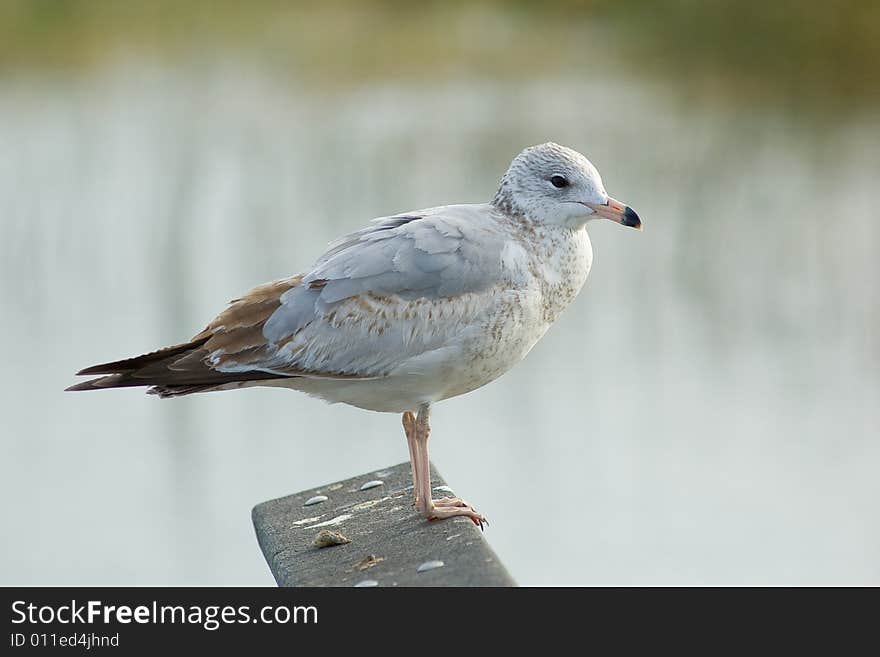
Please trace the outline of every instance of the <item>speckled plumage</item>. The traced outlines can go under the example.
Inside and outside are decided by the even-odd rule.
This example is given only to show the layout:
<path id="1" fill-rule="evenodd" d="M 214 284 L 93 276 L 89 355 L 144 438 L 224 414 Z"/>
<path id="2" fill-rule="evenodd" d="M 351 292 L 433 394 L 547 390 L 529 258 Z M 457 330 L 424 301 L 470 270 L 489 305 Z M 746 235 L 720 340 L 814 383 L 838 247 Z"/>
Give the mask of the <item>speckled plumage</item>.
<path id="1" fill-rule="evenodd" d="M 474 390 L 492 381 L 521 360 L 583 287 L 592 258 L 587 232 L 563 227 L 539 228 L 505 215 L 487 205 L 444 207 L 440 218 L 463 216 L 472 223 L 482 222 L 480 233 L 491 246 L 493 256 L 463 290 L 453 296 L 418 296 L 407 298 L 411 293 L 367 292 L 330 303 L 318 311 L 317 319 L 298 325 L 300 314 L 282 304 L 263 329 L 276 337 L 276 344 L 286 341 L 280 350 L 270 349 L 262 366 L 280 365 L 344 376 L 349 378 L 300 377 L 266 382 L 300 390 L 332 402 L 342 402 L 375 411 L 402 412 Z M 310 308 L 323 304 L 317 291 L 307 291 L 304 284 L 286 293 L 289 306 L 302 302 L 305 295 Z M 232 372 L 243 366 L 231 359 L 218 366 Z M 218 353 L 213 359 L 228 358 L 228 354 Z M 320 333 L 330 334 L 321 341 Z"/>

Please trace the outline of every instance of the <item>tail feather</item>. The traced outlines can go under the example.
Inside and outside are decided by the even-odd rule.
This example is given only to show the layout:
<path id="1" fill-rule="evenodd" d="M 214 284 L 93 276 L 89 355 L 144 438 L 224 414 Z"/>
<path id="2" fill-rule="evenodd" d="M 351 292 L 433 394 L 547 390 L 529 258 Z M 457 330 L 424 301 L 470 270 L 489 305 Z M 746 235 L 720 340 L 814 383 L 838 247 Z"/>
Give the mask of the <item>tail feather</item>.
<path id="1" fill-rule="evenodd" d="M 135 357 L 96 365 L 80 370 L 77 375 L 105 375 L 69 386 L 65 391 L 85 391 L 127 387 L 150 387 L 148 392 L 164 398 L 212 390 L 229 383 L 285 378 L 276 374 L 258 371 L 252 371 L 232 373 L 214 370 L 203 361 L 209 353 L 204 347 L 209 337 L 203 337 L 191 342 L 172 346 Z"/>
<path id="2" fill-rule="evenodd" d="M 206 392 L 214 390 L 219 390 L 224 388 L 209 384 L 205 385 L 177 385 L 173 386 L 165 385 L 156 385 L 147 389 L 147 394 L 156 395 L 163 399 L 187 395 L 200 392 Z"/>

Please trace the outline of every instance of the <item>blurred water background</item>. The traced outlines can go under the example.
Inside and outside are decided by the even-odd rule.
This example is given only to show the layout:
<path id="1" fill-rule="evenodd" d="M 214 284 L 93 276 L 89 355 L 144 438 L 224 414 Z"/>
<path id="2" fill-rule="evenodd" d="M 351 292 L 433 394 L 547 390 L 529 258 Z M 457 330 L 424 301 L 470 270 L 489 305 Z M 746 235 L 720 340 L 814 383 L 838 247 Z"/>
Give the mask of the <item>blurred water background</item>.
<path id="1" fill-rule="evenodd" d="M 608 224 L 590 226 L 596 260 L 585 291 L 521 366 L 482 390 L 435 407 L 431 456 L 448 481 L 493 521 L 486 537 L 521 584 L 880 584 L 880 339 L 880 194 L 880 13 L 877 3 L 646 2 L 464 3 L 329 2 L 318 5 L 275 2 L 153 3 L 4 0 L 0 5 L 0 338 L 4 350 L 0 397 L 0 584 L 271 584 L 248 515 L 254 503 L 406 460 L 399 417 L 331 406 L 285 390 L 255 389 L 161 402 L 134 390 L 64 395 L 77 368 L 181 341 L 198 331 L 231 297 L 265 281 L 302 271 L 331 239 L 378 216 L 437 204 L 488 200 L 510 159 L 525 146 L 552 139 L 582 151 L 597 165 L 611 194 L 636 208 L 646 225 L 643 235 Z"/>

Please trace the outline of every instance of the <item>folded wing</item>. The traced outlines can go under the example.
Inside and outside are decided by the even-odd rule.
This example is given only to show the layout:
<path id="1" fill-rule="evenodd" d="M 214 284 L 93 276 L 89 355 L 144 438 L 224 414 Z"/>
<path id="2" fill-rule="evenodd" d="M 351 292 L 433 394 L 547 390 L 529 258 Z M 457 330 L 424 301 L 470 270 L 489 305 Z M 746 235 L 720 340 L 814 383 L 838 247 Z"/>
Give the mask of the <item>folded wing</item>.
<path id="1" fill-rule="evenodd" d="M 503 283 L 501 255 L 505 239 L 481 206 L 457 206 L 386 218 L 331 245 L 299 284 L 281 294 L 279 306 L 261 327 L 262 347 L 247 354 L 216 341 L 209 345 L 216 348 L 207 361 L 220 371 L 235 372 L 251 369 L 285 375 L 381 377 L 409 358 L 444 346 L 455 334 L 466 330 L 482 308 L 481 299 Z"/>

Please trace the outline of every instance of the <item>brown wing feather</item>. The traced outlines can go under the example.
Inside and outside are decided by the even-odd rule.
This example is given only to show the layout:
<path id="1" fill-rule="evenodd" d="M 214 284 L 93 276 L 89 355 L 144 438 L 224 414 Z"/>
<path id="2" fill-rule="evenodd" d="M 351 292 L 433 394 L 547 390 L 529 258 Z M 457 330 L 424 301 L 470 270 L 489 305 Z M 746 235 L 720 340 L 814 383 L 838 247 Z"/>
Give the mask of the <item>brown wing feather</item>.
<path id="1" fill-rule="evenodd" d="M 233 382 L 286 378 L 280 375 L 256 371 L 232 373 L 218 371 L 207 365 L 205 359 L 209 353 L 219 349 L 228 354 L 246 358 L 251 355 L 256 360 L 266 347 L 262 332 L 263 324 L 279 306 L 281 294 L 300 283 L 302 276 L 275 281 L 258 286 L 242 297 L 231 302 L 230 306 L 189 342 L 172 346 L 132 358 L 92 366 L 79 371 L 79 375 L 100 374 L 108 375 L 70 386 L 67 390 L 75 391 L 137 386 L 154 386 L 153 392 L 166 396 L 202 391 Z"/>
<path id="2" fill-rule="evenodd" d="M 198 342 L 194 340 L 192 341 L 163 348 L 156 351 L 131 358 L 95 365 L 78 371 L 77 375 L 109 374 L 135 371 L 152 363 L 190 352 L 193 348 L 205 343 L 205 338 Z"/>

